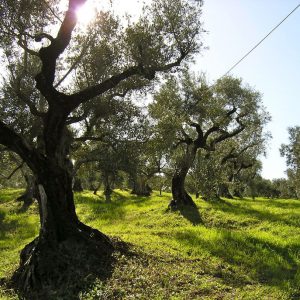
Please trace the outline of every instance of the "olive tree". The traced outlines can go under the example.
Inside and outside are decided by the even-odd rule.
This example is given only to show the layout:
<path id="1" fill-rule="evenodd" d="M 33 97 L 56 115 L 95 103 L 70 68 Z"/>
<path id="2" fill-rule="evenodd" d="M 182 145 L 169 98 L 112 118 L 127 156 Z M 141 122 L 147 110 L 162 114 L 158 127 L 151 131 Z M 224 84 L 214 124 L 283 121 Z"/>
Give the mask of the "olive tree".
<path id="1" fill-rule="evenodd" d="M 55 280 L 72 265 L 76 265 L 72 260 L 75 248 L 83 253 L 93 253 L 97 256 L 104 256 L 111 253 L 113 246 L 109 238 L 104 234 L 82 223 L 76 214 L 72 187 L 73 167 L 70 158 L 71 152 L 70 145 L 72 141 L 68 126 L 85 119 L 88 113 L 92 111 L 106 109 L 100 101 L 108 95 L 123 94 L 127 88 L 154 80 L 158 72 L 166 72 L 177 67 L 200 49 L 199 35 L 203 29 L 200 20 L 201 6 L 189 1 L 180 0 L 154 1 L 145 7 L 140 17 L 133 21 L 122 20 L 110 11 L 99 11 L 93 23 L 83 30 L 77 27 L 77 10 L 87 1 L 83 0 L 68 0 L 65 10 L 58 0 L 42 1 L 14 1 L 8 0 L 1 3 L 0 12 L 0 29 L 1 57 L 6 78 L 1 82 L 0 125 L 0 143 L 19 155 L 32 171 L 37 181 L 40 194 L 40 235 L 23 249 L 21 256 L 20 266 L 13 279 L 19 288 L 27 293 L 34 290 L 41 290 Z"/>
<path id="2" fill-rule="evenodd" d="M 300 196 L 300 126 L 293 126 L 295 127 L 290 127 L 288 128 L 289 138 L 289 143 L 287 144 L 282 144 L 280 150 L 280 154 L 286 158 L 286 162 L 288 167 L 289 167 L 287 171 L 288 177 L 291 182 L 293 182 L 293 185 L 296 192 L 297 198 L 299 198 Z"/>
<path id="3" fill-rule="evenodd" d="M 175 165 L 175 169 L 172 180 L 172 189 L 173 199 L 178 206 L 185 205 L 196 206 L 192 199 L 185 190 L 185 179 L 187 175 L 194 163 L 198 150 L 202 149 L 206 152 L 212 152 L 216 150 L 219 144 L 240 134 L 248 127 L 259 126 L 264 123 L 267 116 L 261 104 L 261 97 L 259 93 L 248 86 L 243 84 L 241 79 L 230 77 L 224 77 L 220 79 L 214 84 L 209 86 L 203 75 L 197 78 L 185 69 L 180 79 L 172 75 L 154 96 L 154 101 L 150 108 L 150 113 L 156 122 L 158 131 L 164 137 L 165 141 L 169 141 L 170 147 L 175 146 L 176 150 L 174 155 Z"/>

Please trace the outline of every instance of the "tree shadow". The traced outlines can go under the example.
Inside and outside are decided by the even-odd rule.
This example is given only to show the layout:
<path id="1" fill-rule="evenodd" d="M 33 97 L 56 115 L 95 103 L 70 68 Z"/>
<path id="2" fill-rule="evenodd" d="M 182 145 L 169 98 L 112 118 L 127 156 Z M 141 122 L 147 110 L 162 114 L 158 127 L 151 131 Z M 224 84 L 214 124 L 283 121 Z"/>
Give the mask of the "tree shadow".
<path id="1" fill-rule="evenodd" d="M 298 269 L 298 265 L 294 259 L 290 254 L 288 249 L 264 240 L 259 239 L 244 233 L 234 233 L 224 230 L 219 234 L 217 238 L 209 240 L 201 237 L 197 232 L 190 230 L 185 230 L 187 231 L 175 233 L 175 239 L 188 246 L 200 248 L 210 253 L 211 255 L 219 258 L 231 265 L 244 268 L 248 271 L 248 276 L 253 280 L 257 280 L 262 283 L 266 283 L 269 285 L 277 285 L 286 280 L 294 280 Z M 218 276 L 225 282 L 228 281 L 234 281 L 234 275 L 232 279 L 221 272 Z"/>
<path id="2" fill-rule="evenodd" d="M 27 212 L 29 208 L 30 208 L 34 201 L 31 202 L 27 201 L 23 201 L 22 206 L 18 208 L 17 213 L 23 213 Z M 18 201 L 17 199 L 16 201 Z"/>
<path id="3" fill-rule="evenodd" d="M 268 203 L 268 206 L 271 207 L 283 208 L 292 209 L 296 209 L 300 208 L 300 199 L 291 199 L 271 198 L 256 198 L 254 199 L 245 197 L 245 198 L 242 199 L 238 198 L 231 199 L 234 200 L 251 203 L 255 204 L 260 203 Z"/>
<path id="4" fill-rule="evenodd" d="M 0 210 L 0 227 L 2 225 L 5 218 L 6 213 L 4 211 Z"/>
<path id="5" fill-rule="evenodd" d="M 190 222 L 195 226 L 196 225 L 203 224 L 203 221 L 199 212 L 199 210 L 197 206 L 179 205 L 181 206 L 171 207 L 169 203 L 169 207 L 165 210 L 165 213 L 170 213 L 176 211 L 178 211 L 184 218 Z"/>
<path id="6" fill-rule="evenodd" d="M 116 239 L 112 241 L 114 248 L 104 254 L 104 251 L 95 252 L 88 248 L 84 247 L 80 244 L 72 244 L 72 248 L 69 244 L 64 244 L 53 254 L 53 258 L 57 258 L 54 263 L 56 267 L 55 272 L 49 273 L 45 273 L 48 279 L 47 281 L 43 281 L 43 285 L 39 286 L 40 282 L 35 282 L 35 287 L 28 291 L 22 291 L 19 287 L 14 277 L 2 280 L 1 285 L 6 289 L 12 289 L 16 292 L 20 299 L 30 300 L 35 299 L 57 299 L 74 300 L 85 299 L 82 295 L 88 295 L 91 290 L 97 283 L 97 287 L 104 290 L 107 282 L 113 274 L 116 262 L 116 255 L 122 255 L 128 257 L 132 256 L 130 246 L 123 242 Z"/>
<path id="7" fill-rule="evenodd" d="M 131 195 L 129 199 L 120 192 L 114 190 L 111 202 L 106 202 L 104 197 L 101 195 L 92 195 L 88 193 L 84 193 L 76 194 L 76 199 L 75 204 L 82 204 L 86 205 L 89 210 L 93 213 L 89 216 L 93 219 L 101 213 L 101 219 L 107 221 L 121 220 L 125 218 L 126 214 L 126 206 L 132 204 L 138 207 L 148 206 L 149 197 L 144 197 Z"/>
<path id="8" fill-rule="evenodd" d="M 179 206 L 178 209 L 180 213 L 183 217 L 189 221 L 194 225 L 198 225 L 203 223 L 203 221 L 199 212 L 199 211 L 198 207 L 188 206 Z"/>
<path id="9" fill-rule="evenodd" d="M 284 211 L 279 214 L 276 214 L 270 211 L 246 207 L 243 206 L 242 203 L 235 202 L 234 204 L 230 202 L 223 200 L 218 201 L 209 201 L 210 205 L 214 208 L 225 213 L 229 213 L 246 217 L 251 217 L 261 221 L 278 222 L 290 226 L 300 226 L 300 214 L 293 212 L 293 214 L 285 213 Z M 286 206 L 281 209 L 286 209 Z M 268 207 L 269 209 L 269 204 Z M 255 201 L 254 202 L 255 205 Z"/>
<path id="10" fill-rule="evenodd" d="M 284 209 L 299 209 L 300 207 L 300 201 L 298 200 L 293 200 L 275 199 L 270 199 L 268 202 L 268 206 L 271 206 Z"/>
<path id="11" fill-rule="evenodd" d="M 112 195 L 112 199 L 118 201 L 123 201 L 127 200 L 127 197 L 121 192 L 114 190 L 113 189 Z"/>
<path id="12" fill-rule="evenodd" d="M 8 238 L 9 233 L 15 230 L 18 224 L 18 221 L 16 220 L 5 220 L 6 214 L 4 211 L 0 210 L 0 240 L 2 240 L 6 238 Z"/>

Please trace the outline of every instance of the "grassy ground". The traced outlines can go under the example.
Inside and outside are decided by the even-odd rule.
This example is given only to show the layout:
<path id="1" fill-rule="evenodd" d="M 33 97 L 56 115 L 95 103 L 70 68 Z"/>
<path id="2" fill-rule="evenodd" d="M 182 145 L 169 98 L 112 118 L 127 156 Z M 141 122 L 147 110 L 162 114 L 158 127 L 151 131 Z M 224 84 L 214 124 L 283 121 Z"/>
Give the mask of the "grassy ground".
<path id="1" fill-rule="evenodd" d="M 166 208 L 170 199 L 169 193 L 160 196 L 155 193 L 151 198 L 135 197 L 124 191 L 116 190 L 113 195 L 113 200 L 111 204 L 104 203 L 103 197 L 95 196 L 88 192 L 76 195 L 76 207 L 81 220 L 111 236 L 118 237 L 132 245 L 128 255 L 116 254 L 116 262 L 112 273 L 105 283 L 99 281 L 79 295 L 79 299 L 281 299 L 300 299 L 300 200 L 268 200 L 264 199 L 224 200 L 220 202 L 207 202 L 197 199 L 198 210 L 190 210 L 182 212 L 167 212 Z M 21 192 L 14 190 L 1 190 L 0 195 L 0 278 L 9 276 L 17 265 L 19 252 L 38 232 L 38 221 L 37 208 L 33 206 L 28 211 L 22 211 L 21 204 L 13 201 Z M 13 293 L 2 288 L 0 292 L 0 299 L 15 299 Z"/>

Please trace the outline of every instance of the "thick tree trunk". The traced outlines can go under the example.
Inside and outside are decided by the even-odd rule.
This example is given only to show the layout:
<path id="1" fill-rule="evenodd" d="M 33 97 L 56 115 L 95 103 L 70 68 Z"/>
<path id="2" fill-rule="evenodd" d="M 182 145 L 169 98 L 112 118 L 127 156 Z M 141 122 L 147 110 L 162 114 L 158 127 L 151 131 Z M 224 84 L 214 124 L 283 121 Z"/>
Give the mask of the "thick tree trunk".
<path id="1" fill-rule="evenodd" d="M 78 192 L 82 192 L 83 190 L 81 179 L 79 177 L 75 176 L 73 186 L 73 191 Z"/>
<path id="2" fill-rule="evenodd" d="M 235 189 L 233 193 L 233 196 L 238 198 L 243 199 L 243 196 L 241 192 L 237 189 Z"/>
<path id="3" fill-rule="evenodd" d="M 28 208 L 34 201 L 35 200 L 39 201 L 39 197 L 38 184 L 35 177 L 33 175 L 29 174 L 26 174 L 24 175 L 26 183 L 26 188 L 25 192 L 21 196 L 16 199 L 18 201 L 22 201 L 23 203 L 23 208 Z"/>
<path id="4" fill-rule="evenodd" d="M 140 196 L 147 196 L 147 197 L 151 195 L 152 190 L 148 184 L 147 183 L 147 178 L 144 176 L 138 176 L 134 183 L 134 185 L 133 189 L 131 193 Z"/>
<path id="5" fill-rule="evenodd" d="M 230 192 L 227 185 L 226 184 L 222 184 L 219 186 L 219 190 L 218 194 L 220 197 L 224 197 L 229 199 L 233 199 L 233 197 Z"/>
<path id="6" fill-rule="evenodd" d="M 185 180 L 188 172 L 194 161 L 197 150 L 197 148 L 192 144 L 187 146 L 187 148 L 186 152 L 184 156 L 178 165 L 174 173 L 172 180 L 172 186 L 173 206 L 191 206 L 196 207 L 196 205 L 189 194 L 186 192 L 185 187 Z"/>
<path id="7" fill-rule="evenodd" d="M 98 184 L 94 186 L 93 184 L 90 185 L 90 189 L 92 190 L 94 195 L 97 195 L 97 192 L 101 186 L 101 182 L 98 183 Z"/>
<path id="8" fill-rule="evenodd" d="M 58 288 L 62 283 L 65 274 L 77 266 L 80 260 L 85 259 L 91 255 L 98 256 L 110 254 L 113 248 L 111 243 L 108 237 L 96 230 L 85 225 L 78 220 L 75 210 L 72 188 L 72 177 L 69 172 L 52 163 L 48 162 L 37 174 L 39 185 L 39 191 L 40 195 L 39 199 L 40 219 L 41 226 L 39 236 L 22 250 L 21 255 L 20 266 L 13 276 L 13 280 L 19 290 L 29 298 L 34 296 L 27 296 L 30 291 L 42 290 L 48 286 Z"/>
<path id="9" fill-rule="evenodd" d="M 113 191 L 112 187 L 114 183 L 113 177 L 111 174 L 104 172 L 103 175 L 104 193 L 105 197 L 105 201 L 108 203 L 112 202 L 111 201 L 111 195 Z"/>
<path id="10" fill-rule="evenodd" d="M 111 201 L 111 196 L 113 191 L 110 186 L 109 183 L 107 186 L 106 184 L 104 189 L 105 201 L 108 203 L 112 202 Z"/>
<path id="11" fill-rule="evenodd" d="M 172 181 L 172 193 L 173 199 L 177 207 L 178 206 L 191 206 L 196 207 L 196 206 L 190 195 L 186 192 L 184 185 L 187 172 L 187 170 L 181 170 L 183 169 L 179 170 L 176 170 L 173 176 Z"/>

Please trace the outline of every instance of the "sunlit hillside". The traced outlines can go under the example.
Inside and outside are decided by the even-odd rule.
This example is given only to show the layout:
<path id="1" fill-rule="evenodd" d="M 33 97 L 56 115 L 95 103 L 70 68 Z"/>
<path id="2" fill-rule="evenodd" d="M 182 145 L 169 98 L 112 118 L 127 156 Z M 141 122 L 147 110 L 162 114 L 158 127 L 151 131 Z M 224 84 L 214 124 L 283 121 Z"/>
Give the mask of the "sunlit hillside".
<path id="1" fill-rule="evenodd" d="M 186 210 L 182 215 L 180 211 L 170 212 L 167 208 L 171 195 L 166 193 L 160 196 L 155 192 L 150 198 L 133 196 L 127 191 L 116 190 L 113 194 L 112 203 L 106 204 L 101 192 L 96 196 L 89 192 L 84 192 L 76 195 L 77 211 L 81 220 L 115 238 L 121 246 L 110 272 L 103 282 L 97 279 L 82 288 L 79 295 L 80 299 L 298 299 L 300 295 L 299 283 L 300 227 L 300 202 L 296 200 L 276 200 L 263 199 L 223 200 L 219 202 L 206 202 L 202 200 L 196 200 L 197 210 Z M 7 277 L 17 267 L 19 251 L 38 234 L 38 214 L 36 206 L 32 206 L 26 211 L 22 210 L 22 205 L 14 200 L 20 194 L 19 190 L 2 190 L 0 197 L 0 252 L 2 258 L 0 262 L 1 277 Z M 14 299 L 12 292 L 3 286 L 1 290 L 2 299 Z"/>

